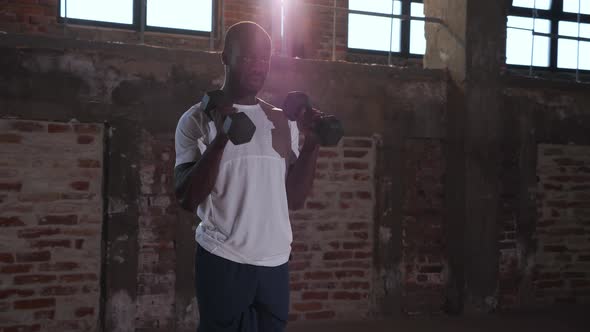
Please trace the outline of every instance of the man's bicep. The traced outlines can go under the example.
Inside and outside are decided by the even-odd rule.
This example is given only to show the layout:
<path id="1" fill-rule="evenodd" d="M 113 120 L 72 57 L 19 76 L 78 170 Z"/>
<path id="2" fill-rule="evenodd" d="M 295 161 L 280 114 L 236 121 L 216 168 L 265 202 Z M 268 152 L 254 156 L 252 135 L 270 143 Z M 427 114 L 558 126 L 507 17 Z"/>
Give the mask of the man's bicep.
<path id="1" fill-rule="evenodd" d="M 176 166 L 186 163 L 195 162 L 199 160 L 207 145 L 207 124 L 203 121 L 201 112 L 195 113 L 185 113 L 180 119 L 175 132 L 175 151 L 176 155 L 175 162 Z"/>

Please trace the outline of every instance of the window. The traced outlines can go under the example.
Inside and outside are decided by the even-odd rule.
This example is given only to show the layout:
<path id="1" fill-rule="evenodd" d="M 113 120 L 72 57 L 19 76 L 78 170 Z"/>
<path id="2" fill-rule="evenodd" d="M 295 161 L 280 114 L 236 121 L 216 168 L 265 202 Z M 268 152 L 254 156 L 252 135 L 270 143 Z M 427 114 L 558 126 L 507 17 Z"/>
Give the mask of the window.
<path id="1" fill-rule="evenodd" d="M 212 31 L 213 21 L 213 0 L 60 0 L 60 19 L 65 19 L 69 22 L 75 23 L 136 29 L 144 29 L 150 31 L 185 33 L 203 33 L 208 34 Z M 141 8 L 145 2 L 145 11 Z"/>
<path id="2" fill-rule="evenodd" d="M 569 70 L 573 69 L 590 70 L 590 0 L 513 0 L 507 22 L 506 62 L 510 65 L 532 66 L 552 70 Z"/>
<path id="3" fill-rule="evenodd" d="M 419 56 L 425 54 L 426 43 L 423 20 L 402 20 L 392 16 L 399 15 L 407 15 L 418 18 L 424 17 L 424 6 L 421 0 L 349 0 L 348 29 L 348 48 L 358 50 L 397 53 L 406 56 Z"/>

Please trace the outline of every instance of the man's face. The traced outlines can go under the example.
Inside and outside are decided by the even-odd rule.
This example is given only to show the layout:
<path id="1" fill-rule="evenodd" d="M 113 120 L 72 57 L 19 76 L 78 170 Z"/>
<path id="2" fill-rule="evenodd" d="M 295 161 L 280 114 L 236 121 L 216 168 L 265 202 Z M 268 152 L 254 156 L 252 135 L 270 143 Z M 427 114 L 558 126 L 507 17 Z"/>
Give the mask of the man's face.
<path id="1" fill-rule="evenodd" d="M 240 89 L 243 93 L 258 93 L 263 86 L 269 70 L 270 58 L 270 44 L 268 40 L 265 36 L 259 36 L 250 40 L 236 41 L 231 49 L 229 68 L 230 66 L 230 78 Z"/>

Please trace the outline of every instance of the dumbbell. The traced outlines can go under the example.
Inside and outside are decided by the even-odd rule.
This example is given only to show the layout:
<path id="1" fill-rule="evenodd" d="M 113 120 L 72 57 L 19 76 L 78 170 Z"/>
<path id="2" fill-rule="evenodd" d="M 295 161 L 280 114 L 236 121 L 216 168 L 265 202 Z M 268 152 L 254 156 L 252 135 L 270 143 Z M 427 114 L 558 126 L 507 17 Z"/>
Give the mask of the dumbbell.
<path id="1" fill-rule="evenodd" d="M 241 113 L 233 113 L 225 117 L 222 128 L 223 132 L 227 135 L 229 139 L 234 145 L 238 145 L 250 142 L 256 129 L 255 125 L 245 113 L 239 112 Z M 213 90 L 215 91 L 210 91 L 205 94 L 201 102 L 201 108 L 213 122 L 214 120 L 211 111 L 218 107 L 226 106 L 233 104 L 225 96 L 222 90 Z"/>
<path id="2" fill-rule="evenodd" d="M 313 125 L 313 131 L 318 138 L 321 146 L 333 146 L 337 145 L 343 135 L 343 128 L 341 123 L 334 115 L 322 115 Z M 287 118 L 292 121 L 295 121 L 299 116 L 300 112 L 307 111 L 312 109 L 311 103 L 309 98 L 305 93 L 298 91 L 292 91 L 294 92 L 289 92 L 284 102 L 283 109 Z"/>

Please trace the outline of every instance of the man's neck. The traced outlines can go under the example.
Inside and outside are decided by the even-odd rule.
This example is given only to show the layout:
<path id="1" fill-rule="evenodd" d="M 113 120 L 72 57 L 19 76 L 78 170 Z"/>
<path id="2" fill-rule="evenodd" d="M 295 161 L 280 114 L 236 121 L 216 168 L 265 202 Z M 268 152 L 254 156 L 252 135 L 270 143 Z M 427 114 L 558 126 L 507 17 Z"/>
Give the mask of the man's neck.
<path id="1" fill-rule="evenodd" d="M 227 98 L 235 104 L 246 105 L 254 105 L 258 103 L 258 99 L 256 98 L 256 94 L 241 93 L 236 89 L 232 89 L 230 85 L 226 83 L 222 88 L 222 90 Z"/>

